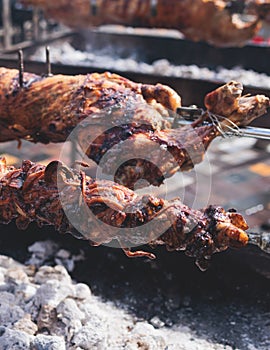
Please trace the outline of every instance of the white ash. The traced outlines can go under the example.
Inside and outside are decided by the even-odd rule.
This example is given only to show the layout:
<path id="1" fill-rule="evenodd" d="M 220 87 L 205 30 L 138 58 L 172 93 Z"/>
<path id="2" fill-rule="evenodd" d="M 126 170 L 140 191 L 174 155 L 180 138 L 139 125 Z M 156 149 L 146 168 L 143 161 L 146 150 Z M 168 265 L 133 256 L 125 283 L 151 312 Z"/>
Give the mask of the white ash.
<path id="1" fill-rule="evenodd" d="M 37 241 L 32 245 L 28 247 L 28 250 L 31 254 L 31 256 L 26 263 L 28 265 L 32 265 L 36 267 L 40 267 L 45 263 L 53 261 L 57 265 L 61 265 L 65 267 L 69 272 L 73 271 L 75 267 L 75 263 L 81 260 L 84 260 L 84 253 L 81 251 L 79 254 L 75 255 L 68 251 L 60 248 L 58 244 L 50 240 L 45 241 Z M 0 281 L 1 279 L 1 269 L 0 271 Z"/>
<path id="2" fill-rule="evenodd" d="M 1 276 L 0 285 L 0 349 L 7 350 L 11 349 L 18 350 L 102 350 L 106 349 L 115 350 L 135 350 L 143 349 L 154 350 L 217 349 L 232 349 L 231 347 L 212 343 L 205 339 L 196 337 L 190 328 L 182 326 L 169 328 L 159 324 L 159 328 L 155 328 L 148 322 L 139 320 L 122 308 L 118 308 L 110 302 L 101 301 L 97 296 L 92 295 L 90 288 L 86 285 L 81 283 L 76 283 L 72 280 L 64 266 L 42 266 L 35 270 L 4 256 L 0 256 L 0 272 Z M 157 325 L 158 317 L 154 317 L 151 322 Z M 44 247 L 48 247 L 45 242 Z"/>
<path id="3" fill-rule="evenodd" d="M 175 65 L 171 63 L 166 59 L 161 59 L 150 64 L 140 61 L 133 57 L 127 58 L 113 57 L 109 54 L 107 49 L 102 51 L 95 51 L 88 47 L 88 52 L 83 52 L 75 49 L 67 42 L 51 45 L 51 62 L 69 65 L 74 65 L 89 66 L 99 68 L 106 70 L 114 70 L 122 72 L 132 71 L 133 72 L 172 77 L 176 77 L 198 79 L 214 81 L 223 83 L 232 80 L 240 81 L 244 85 L 270 89 L 270 76 L 263 73 L 259 73 L 252 70 L 247 70 L 240 67 L 235 67 L 231 69 L 227 69 L 223 67 L 217 67 L 216 71 L 205 67 L 199 67 L 195 65 Z M 31 56 L 31 60 L 44 61 L 44 49 L 40 48 Z"/>

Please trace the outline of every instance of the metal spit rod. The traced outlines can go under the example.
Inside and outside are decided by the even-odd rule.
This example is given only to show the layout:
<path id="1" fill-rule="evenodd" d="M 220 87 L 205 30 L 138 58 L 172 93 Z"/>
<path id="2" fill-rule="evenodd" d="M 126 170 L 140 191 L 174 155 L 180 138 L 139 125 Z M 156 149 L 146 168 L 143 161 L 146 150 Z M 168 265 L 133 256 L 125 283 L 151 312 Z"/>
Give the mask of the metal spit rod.
<path id="1" fill-rule="evenodd" d="M 249 127 L 241 127 L 234 129 L 236 130 L 231 129 L 225 133 L 228 137 L 232 136 L 253 138 L 266 140 L 270 140 L 270 129 L 265 128 L 253 127 L 247 126 Z M 204 113 L 203 109 L 199 108 L 195 106 L 188 107 L 182 107 L 178 108 L 177 112 L 178 114 L 175 118 L 173 122 L 175 126 L 192 124 L 197 119 Z"/>
<path id="2" fill-rule="evenodd" d="M 250 127 L 243 127 L 245 128 L 240 128 L 241 134 L 241 136 L 254 138 L 259 139 L 269 140 L 270 142 L 270 130 L 266 128 Z"/>
<path id="3" fill-rule="evenodd" d="M 249 233 L 248 231 L 249 243 L 258 247 L 263 251 L 266 253 L 270 254 L 270 233 L 265 232 L 257 233 Z"/>

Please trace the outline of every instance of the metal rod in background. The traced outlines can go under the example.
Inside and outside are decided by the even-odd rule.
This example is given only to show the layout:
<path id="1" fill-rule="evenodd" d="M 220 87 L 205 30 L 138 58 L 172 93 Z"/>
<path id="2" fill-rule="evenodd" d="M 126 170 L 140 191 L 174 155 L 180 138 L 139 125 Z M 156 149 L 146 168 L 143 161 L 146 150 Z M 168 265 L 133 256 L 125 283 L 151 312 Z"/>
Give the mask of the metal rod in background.
<path id="1" fill-rule="evenodd" d="M 38 41 L 39 37 L 39 10 L 35 8 L 33 10 L 32 22 L 33 20 L 33 37 L 35 41 Z"/>
<path id="2" fill-rule="evenodd" d="M 10 0 L 3 0 L 2 5 L 3 6 L 2 11 L 3 31 L 3 35 L 4 41 L 3 41 L 5 50 L 6 49 L 8 49 L 11 47 L 12 43 L 12 37 L 13 33 L 11 15 L 11 11 Z"/>

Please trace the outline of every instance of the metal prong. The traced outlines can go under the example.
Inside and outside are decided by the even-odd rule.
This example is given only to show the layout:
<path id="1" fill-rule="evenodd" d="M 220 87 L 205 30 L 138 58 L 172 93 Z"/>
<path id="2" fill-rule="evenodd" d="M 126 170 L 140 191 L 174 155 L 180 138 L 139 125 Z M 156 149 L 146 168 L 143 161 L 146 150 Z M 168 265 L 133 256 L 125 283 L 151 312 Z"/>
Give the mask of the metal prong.
<path id="1" fill-rule="evenodd" d="M 152 17 L 156 17 L 157 15 L 157 0 L 151 0 L 150 4 L 151 8 L 151 15 Z"/>
<path id="2" fill-rule="evenodd" d="M 250 233 L 248 232 L 249 239 L 249 243 L 257 246 L 263 251 L 266 253 L 270 254 L 270 233 L 263 232 L 261 233 Z"/>
<path id="3" fill-rule="evenodd" d="M 91 14 L 94 16 L 98 15 L 97 14 L 97 9 L 98 11 L 97 6 L 97 0 L 90 0 L 91 10 Z"/>
<path id="4" fill-rule="evenodd" d="M 18 65 L 19 73 L 19 84 L 20 88 L 23 88 L 24 84 L 23 76 L 24 74 L 24 67 L 23 56 L 23 52 L 21 49 L 18 51 L 18 55 L 19 67 Z"/>
<path id="5" fill-rule="evenodd" d="M 47 71 L 47 75 L 48 77 L 53 76 L 51 69 L 50 53 L 50 49 L 48 45 L 46 48 L 46 61 Z"/>

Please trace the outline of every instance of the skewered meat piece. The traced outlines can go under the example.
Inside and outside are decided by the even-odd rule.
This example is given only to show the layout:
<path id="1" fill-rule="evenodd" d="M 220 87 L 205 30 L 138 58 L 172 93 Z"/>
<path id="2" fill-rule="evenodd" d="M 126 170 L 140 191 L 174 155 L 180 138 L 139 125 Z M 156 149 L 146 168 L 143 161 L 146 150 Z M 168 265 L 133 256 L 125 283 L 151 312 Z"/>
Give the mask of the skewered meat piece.
<path id="1" fill-rule="evenodd" d="M 171 176 L 180 170 L 185 171 L 189 170 L 202 161 L 206 151 L 213 139 L 230 129 L 239 126 L 246 126 L 258 117 L 264 114 L 269 106 L 269 98 L 262 95 L 252 96 L 242 96 L 243 86 L 236 82 L 229 82 L 205 96 L 205 104 L 207 111 L 196 121 L 191 125 L 176 129 L 156 130 L 135 130 L 129 127 L 115 128 L 104 133 L 96 138 L 92 137 L 91 145 L 87 148 L 87 141 L 93 127 L 91 119 L 89 125 L 85 125 L 85 130 L 81 130 L 78 136 L 80 143 L 86 151 L 87 155 L 98 163 L 102 160 L 103 173 L 114 174 L 114 181 L 133 189 L 138 185 L 138 180 L 143 179 L 153 185 L 161 185 L 164 179 Z"/>
<path id="2" fill-rule="evenodd" d="M 0 68 L 0 141 L 24 139 L 35 142 L 65 142 L 72 130 L 76 127 L 76 139 L 86 155 L 100 165 L 105 173 L 114 176 L 114 181 L 134 189 L 139 180 L 143 179 L 154 185 L 160 185 L 164 179 L 171 176 L 178 170 L 188 170 L 201 161 L 207 148 L 213 139 L 228 128 L 247 125 L 254 119 L 264 114 L 269 106 L 269 99 L 263 95 L 251 96 L 242 96 L 243 86 L 236 82 L 231 82 L 208 94 L 205 99 L 207 110 L 202 117 L 190 126 L 173 129 L 169 118 L 181 105 L 181 98 L 175 91 L 161 84 L 153 85 L 138 84 L 114 74 L 107 73 L 72 76 L 56 75 L 52 77 L 42 77 L 28 73 L 24 73 L 24 88 L 19 87 L 19 72 L 15 70 Z"/>
<path id="3" fill-rule="evenodd" d="M 109 73 L 100 74 L 96 73 L 85 75 L 68 76 L 58 75 L 46 77 L 25 72 L 23 77 L 24 83 L 22 89 L 19 84 L 19 70 L 4 68 L 0 68 L 0 123 L 1 129 L 0 142 L 19 139 L 26 139 L 30 141 L 47 143 L 52 142 L 65 142 L 70 132 L 83 120 L 99 112 L 101 117 L 92 119 L 95 126 L 95 134 L 99 135 L 98 127 L 102 124 L 106 126 L 111 125 L 123 124 L 123 113 L 117 113 L 117 108 L 128 112 L 128 115 L 124 115 L 126 124 L 130 123 L 143 123 L 153 129 L 158 129 L 170 127 L 170 123 L 166 119 L 169 110 L 175 112 L 181 105 L 181 98 L 174 90 L 161 84 L 149 85 L 136 83 L 118 75 Z"/>
<path id="4" fill-rule="evenodd" d="M 227 7 L 229 2 L 221 0 L 156 0 L 156 9 L 153 10 L 153 0 L 116 0 L 112 1 L 108 0 L 97 0 L 92 2 L 88 0 L 74 0 L 71 2 L 67 0 L 54 1 L 50 0 L 22 0 L 23 4 L 37 6 L 43 9 L 47 16 L 74 28 L 82 28 L 106 24 L 118 24 L 134 26 L 170 28 L 178 29 L 188 38 L 197 41 L 202 40 L 218 46 L 232 46 L 243 45 L 247 40 L 251 39 L 260 27 L 260 20 L 257 15 L 249 22 L 244 21 L 237 17 L 231 14 Z M 96 6 L 92 6 L 95 2 Z"/>
<path id="5" fill-rule="evenodd" d="M 48 225 L 54 226 L 56 230 L 62 233 L 70 233 L 78 238 L 86 240 L 95 246 L 117 240 L 127 256 L 132 257 L 144 256 L 152 259 L 156 257 L 150 252 L 138 251 L 132 252 L 130 248 L 146 243 L 153 247 L 159 245 L 166 245 L 168 250 L 185 250 L 187 255 L 195 258 L 198 266 L 203 270 L 207 268 L 212 254 L 225 250 L 229 247 L 239 248 L 245 246 L 249 240 L 245 231 L 248 227 L 242 216 L 234 211 L 225 212 L 221 207 L 210 206 L 204 210 L 193 210 L 184 205 L 179 199 L 168 201 L 150 196 L 140 196 L 131 190 L 110 181 L 96 181 L 86 175 L 82 171 L 70 169 L 58 161 L 51 162 L 47 167 L 24 160 L 21 168 L 7 167 L 5 159 L 0 160 L 0 222 L 6 224 L 15 219 L 19 229 L 26 229 L 30 222 L 36 222 L 39 226 Z"/>
<path id="6" fill-rule="evenodd" d="M 191 169 L 196 164 L 202 161 L 205 151 L 213 139 L 231 127 L 247 125 L 254 119 L 264 114 L 269 106 L 269 99 L 263 95 L 251 96 L 242 96 L 243 86 L 236 82 L 231 82 L 208 94 L 205 99 L 207 110 L 193 125 L 172 129 L 169 117 L 181 104 L 181 99 L 174 90 L 160 84 L 154 86 L 134 83 L 117 75 L 108 73 L 71 76 L 58 75 L 51 77 L 41 77 L 30 73 L 24 74 L 24 88 L 19 87 L 17 70 L 0 68 L 0 141 L 23 139 L 35 142 L 65 142 L 72 130 L 76 127 L 76 139 L 86 155 L 100 165 L 105 173 L 114 176 L 114 181 L 133 189 L 141 178 L 154 185 L 160 185 L 164 179 L 171 176 L 180 169 L 183 171 Z"/>

